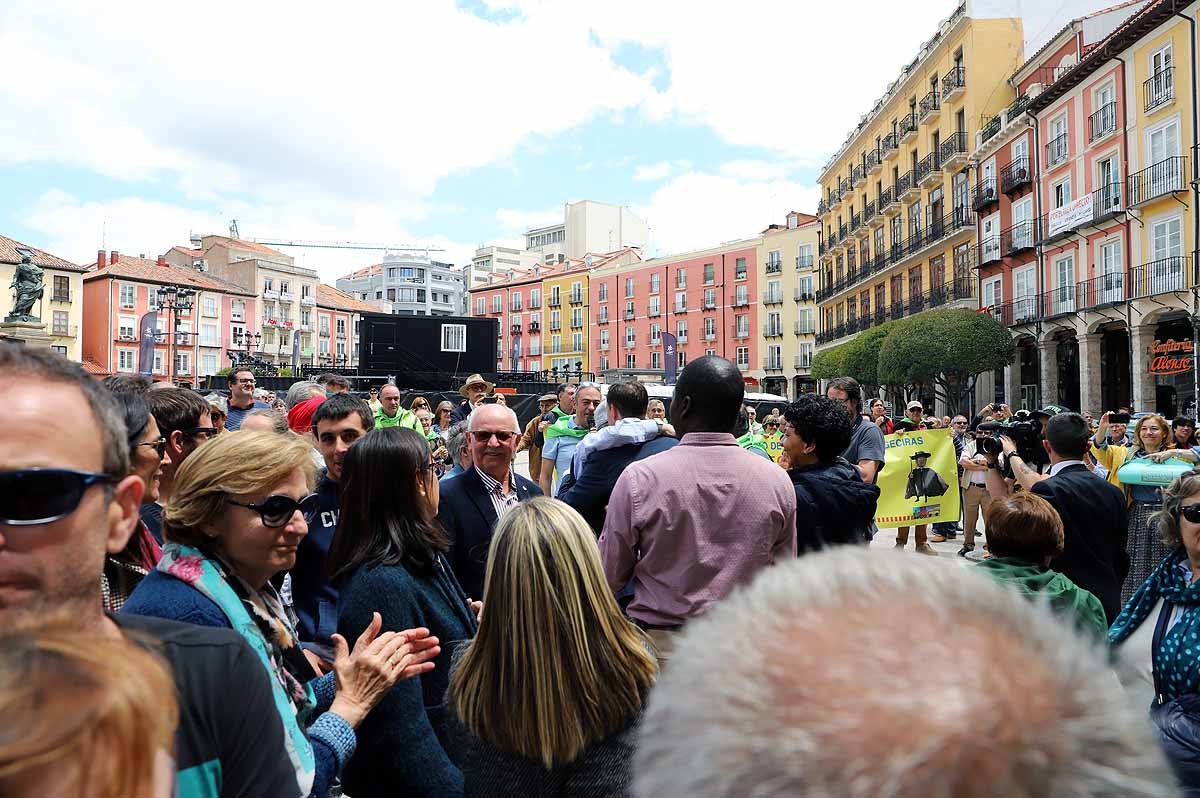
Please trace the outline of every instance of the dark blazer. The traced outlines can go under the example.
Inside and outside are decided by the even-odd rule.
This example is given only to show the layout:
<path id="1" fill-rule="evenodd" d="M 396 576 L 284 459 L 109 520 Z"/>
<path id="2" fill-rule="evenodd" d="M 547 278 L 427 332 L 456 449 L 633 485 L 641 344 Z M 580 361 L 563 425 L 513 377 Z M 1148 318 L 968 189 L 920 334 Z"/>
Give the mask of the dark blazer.
<path id="1" fill-rule="evenodd" d="M 449 557 L 454 574 L 469 597 L 478 600 L 482 599 L 488 551 L 497 517 L 491 498 L 487 493 L 476 469 L 472 467 L 459 476 L 441 483 L 438 519 L 452 540 Z M 513 477 L 519 500 L 524 501 L 543 494 L 538 485 L 514 472 Z"/>
<path id="2" fill-rule="evenodd" d="M 452 411 L 451 420 L 452 425 L 461 421 L 467 420 L 473 409 L 468 401 L 464 400 Z"/>
<path id="3" fill-rule="evenodd" d="M 598 536 L 602 532 L 606 516 L 607 505 L 618 478 L 629 464 L 668 450 L 678 444 L 678 440 L 669 436 L 662 435 L 643 444 L 629 444 L 611 449 L 593 452 L 589 457 L 581 480 L 575 481 L 573 474 L 568 474 L 561 484 L 557 498 L 571 506 L 581 514 Z"/>
<path id="4" fill-rule="evenodd" d="M 1060 514 L 1064 525 L 1064 551 L 1050 563 L 1051 568 L 1065 575 L 1077 585 L 1093 593 L 1102 603 L 1109 625 L 1115 620 L 1121 608 L 1120 593 L 1122 584 L 1129 569 L 1129 557 L 1126 551 L 1127 523 L 1127 504 L 1125 495 L 1120 489 L 1093 473 L 1087 466 L 1080 464 L 1066 467 L 1056 475 L 1035 484 L 1031 492 L 1048 500 Z"/>

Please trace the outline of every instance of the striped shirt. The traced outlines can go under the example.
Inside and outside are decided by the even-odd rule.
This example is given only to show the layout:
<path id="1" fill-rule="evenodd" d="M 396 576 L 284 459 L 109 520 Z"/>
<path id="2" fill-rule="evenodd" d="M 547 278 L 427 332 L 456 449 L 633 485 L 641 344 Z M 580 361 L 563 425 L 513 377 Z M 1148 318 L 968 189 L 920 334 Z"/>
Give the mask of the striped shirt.
<path id="1" fill-rule="evenodd" d="M 508 493 L 503 492 L 501 483 L 481 469 L 475 469 L 491 500 L 497 515 L 497 519 L 501 518 L 506 512 L 517 505 L 520 500 L 511 472 L 508 476 Z"/>

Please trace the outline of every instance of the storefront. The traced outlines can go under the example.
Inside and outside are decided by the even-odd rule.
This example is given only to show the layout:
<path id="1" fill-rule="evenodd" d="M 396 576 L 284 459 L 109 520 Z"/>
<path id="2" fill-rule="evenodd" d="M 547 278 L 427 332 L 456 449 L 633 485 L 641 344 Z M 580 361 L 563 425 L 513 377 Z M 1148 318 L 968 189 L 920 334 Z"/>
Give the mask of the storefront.
<path id="1" fill-rule="evenodd" d="M 1195 417 L 1195 357 L 1192 325 L 1185 315 L 1160 321 L 1156 326 L 1149 365 L 1149 371 L 1153 378 L 1155 389 L 1155 411 L 1169 420 L 1180 414 Z"/>

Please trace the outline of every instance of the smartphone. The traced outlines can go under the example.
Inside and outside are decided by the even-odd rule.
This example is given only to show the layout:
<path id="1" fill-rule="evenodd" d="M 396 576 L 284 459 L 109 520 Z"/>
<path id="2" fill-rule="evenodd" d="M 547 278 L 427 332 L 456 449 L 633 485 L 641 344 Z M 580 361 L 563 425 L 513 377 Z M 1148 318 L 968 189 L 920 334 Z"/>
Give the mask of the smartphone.
<path id="1" fill-rule="evenodd" d="M 1114 413 L 1109 415 L 1109 424 L 1128 424 L 1130 420 L 1130 414 Z"/>

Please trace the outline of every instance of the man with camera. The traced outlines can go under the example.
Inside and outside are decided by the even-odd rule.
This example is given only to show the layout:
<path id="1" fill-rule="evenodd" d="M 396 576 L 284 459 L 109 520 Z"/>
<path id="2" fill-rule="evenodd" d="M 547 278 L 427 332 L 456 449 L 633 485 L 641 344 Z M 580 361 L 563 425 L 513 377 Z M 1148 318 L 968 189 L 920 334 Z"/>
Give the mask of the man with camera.
<path id="1" fill-rule="evenodd" d="M 1126 548 L 1126 501 L 1122 491 L 1094 473 L 1084 460 L 1091 445 L 1091 434 L 1085 419 L 1077 413 L 1059 412 L 1046 420 L 1041 446 L 1049 457 L 1049 474 L 1040 476 L 1026 459 L 1028 452 L 1019 452 L 1017 443 L 1007 431 L 996 432 L 1008 467 L 1026 490 L 1048 500 L 1058 512 L 1064 524 L 1064 550 L 1049 566 L 1098 597 L 1110 624 L 1120 611 L 1120 588 L 1130 565 Z M 986 477 L 988 491 L 993 498 L 1010 495 L 1011 488 L 1000 472 L 1001 458 L 991 446 L 984 452 L 989 469 Z"/>

